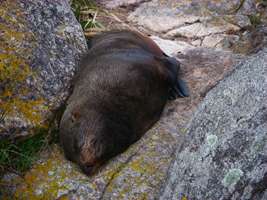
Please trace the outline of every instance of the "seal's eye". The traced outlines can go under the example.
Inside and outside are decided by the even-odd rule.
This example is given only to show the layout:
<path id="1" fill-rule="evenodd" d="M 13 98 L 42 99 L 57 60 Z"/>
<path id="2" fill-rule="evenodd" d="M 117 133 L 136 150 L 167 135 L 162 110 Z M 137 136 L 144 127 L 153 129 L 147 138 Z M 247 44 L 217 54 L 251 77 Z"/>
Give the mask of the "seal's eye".
<path id="1" fill-rule="evenodd" d="M 75 122 L 75 118 L 72 114 L 71 116 L 71 122 L 74 123 Z"/>
<path id="2" fill-rule="evenodd" d="M 71 114 L 71 122 L 73 123 L 78 119 L 79 119 L 81 115 L 80 114 L 78 111 L 72 111 Z"/>

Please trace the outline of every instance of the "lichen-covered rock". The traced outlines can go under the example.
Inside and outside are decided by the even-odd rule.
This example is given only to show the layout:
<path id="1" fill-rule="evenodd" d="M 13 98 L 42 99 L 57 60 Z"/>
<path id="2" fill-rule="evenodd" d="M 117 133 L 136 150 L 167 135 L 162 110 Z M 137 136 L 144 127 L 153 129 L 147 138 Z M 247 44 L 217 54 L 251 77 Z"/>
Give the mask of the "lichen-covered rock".
<path id="1" fill-rule="evenodd" d="M 171 102 L 167 105 L 160 121 L 149 131 L 145 135 L 140 141 L 130 147 L 127 151 L 113 159 L 94 176 L 88 177 L 81 173 L 78 167 L 65 159 L 61 151 L 57 147 L 53 148 L 48 158 L 41 159 L 31 170 L 27 172 L 23 179 L 15 176 L 6 176 L 1 180 L 2 185 L 10 187 L 2 187 L 3 197 L 20 197 L 20 199 L 76 199 L 94 200 L 99 199 L 134 199 L 154 199 L 165 179 L 175 148 L 182 140 L 187 124 L 195 110 L 198 104 L 206 93 L 211 88 L 231 70 L 234 62 L 235 64 L 240 58 L 229 53 L 203 49 L 188 49 L 177 55 L 182 64 L 182 75 L 189 85 L 191 92 L 191 97 L 181 99 Z M 169 53 L 174 56 L 178 53 L 175 47 Z M 158 38 L 161 42 L 160 45 L 165 44 L 165 40 Z"/>
<path id="2" fill-rule="evenodd" d="M 178 147 L 174 161 L 170 168 L 166 186 L 162 191 L 161 199 L 192 199 L 207 200 L 220 199 L 243 200 L 263 200 L 267 199 L 267 98 L 267 50 L 266 48 L 261 52 L 252 56 L 237 66 L 234 71 L 230 74 L 213 89 L 207 95 L 198 109 L 189 125 L 186 138 L 182 145 Z"/>
<path id="3" fill-rule="evenodd" d="M 40 127 L 45 125 L 45 120 L 48 119 L 52 111 L 58 108 L 62 102 L 66 99 L 70 85 L 70 81 L 75 71 L 79 58 L 87 49 L 86 42 L 81 28 L 72 12 L 68 0 L 59 1 L 45 0 L 32 1 L 16 0 L 14 1 L 0 1 L 0 27 L 1 31 L 0 38 L 0 83 L 0 139 L 3 137 L 15 137 L 30 133 L 33 127 Z"/>

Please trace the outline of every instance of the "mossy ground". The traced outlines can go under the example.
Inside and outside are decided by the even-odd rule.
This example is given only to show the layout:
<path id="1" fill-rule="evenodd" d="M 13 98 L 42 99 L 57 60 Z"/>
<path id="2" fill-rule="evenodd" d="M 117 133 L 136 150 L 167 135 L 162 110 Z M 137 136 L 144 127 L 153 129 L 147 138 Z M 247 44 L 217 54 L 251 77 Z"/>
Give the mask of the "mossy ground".
<path id="1" fill-rule="evenodd" d="M 29 169 L 36 160 L 38 160 L 40 152 L 48 147 L 52 143 L 58 142 L 58 130 L 54 129 L 49 135 L 47 130 L 39 130 L 37 134 L 29 138 L 19 141 L 14 142 L 14 141 L 6 139 L 0 141 L 0 176 L 3 175 L 7 171 L 11 171 L 20 174 L 24 172 Z"/>

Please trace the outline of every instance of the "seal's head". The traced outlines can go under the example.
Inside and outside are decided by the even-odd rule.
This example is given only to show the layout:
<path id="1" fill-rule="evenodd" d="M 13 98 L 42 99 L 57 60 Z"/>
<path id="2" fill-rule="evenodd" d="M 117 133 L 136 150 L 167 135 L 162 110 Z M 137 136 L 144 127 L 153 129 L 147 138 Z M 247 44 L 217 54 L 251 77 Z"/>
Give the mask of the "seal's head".
<path id="1" fill-rule="evenodd" d="M 66 158 L 78 164 L 84 173 L 88 175 L 92 175 L 105 162 L 116 155 L 126 150 L 133 141 L 129 135 L 125 134 L 119 134 L 118 132 L 126 132 L 131 134 L 131 130 L 123 130 L 120 126 L 109 121 L 109 119 L 100 113 L 95 111 L 94 109 L 88 109 L 87 103 L 85 103 L 77 105 L 75 100 L 75 103 L 71 102 L 67 107 L 64 113 L 60 123 L 60 140 L 63 147 Z M 115 132 L 112 132 L 112 130 L 119 130 Z M 118 126 L 120 127 L 113 127 Z"/>
<path id="2" fill-rule="evenodd" d="M 92 111 L 88 111 L 85 107 L 81 105 L 79 106 L 70 104 L 65 111 L 61 120 L 60 127 L 60 140 L 64 150 L 65 156 L 70 160 L 78 164 L 84 173 L 88 175 L 92 174 L 101 164 L 103 160 L 107 155 L 106 151 L 108 146 L 107 141 L 103 139 L 101 132 L 103 131 L 104 127 L 102 126 L 101 117 Z"/>

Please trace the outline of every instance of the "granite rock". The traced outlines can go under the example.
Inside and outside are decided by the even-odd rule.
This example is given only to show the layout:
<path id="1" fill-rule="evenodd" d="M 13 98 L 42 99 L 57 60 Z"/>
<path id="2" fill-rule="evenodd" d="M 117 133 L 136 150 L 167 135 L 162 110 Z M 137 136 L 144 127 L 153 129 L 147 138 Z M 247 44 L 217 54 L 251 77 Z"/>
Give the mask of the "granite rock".
<path id="1" fill-rule="evenodd" d="M 185 141 L 178 148 L 173 162 L 169 170 L 168 177 L 161 195 L 161 199 L 204 199 L 211 200 L 215 199 L 248 200 L 254 199 L 263 200 L 267 197 L 267 111 L 267 50 L 266 48 L 260 52 L 246 59 L 241 63 L 223 80 L 213 89 L 209 92 L 197 110 L 188 126 Z"/>
<path id="2" fill-rule="evenodd" d="M 0 138 L 5 137 L 13 138 L 32 133 L 33 129 L 46 126 L 47 121 L 51 118 L 54 110 L 58 109 L 60 105 L 64 102 L 69 93 L 70 83 L 76 69 L 80 56 L 87 51 L 86 42 L 80 25 L 72 12 L 68 1 L 39 0 L 35 1 L 15 0 L 17 1 L 0 1 L 0 26 L 4 32 L 0 35 L 2 42 L 0 48 L 0 53 L 4 65 L 9 66 L 15 75 L 18 71 L 23 77 L 11 77 L 5 76 L 0 88 L 0 95 L 3 95 L 0 101 L 4 106 L 1 103 L 0 114 L 5 117 L 0 117 Z M 23 66 L 24 71 L 20 70 L 19 66 Z M 17 84 L 12 87 L 12 81 Z M 10 99 L 14 99 L 13 103 Z"/>

